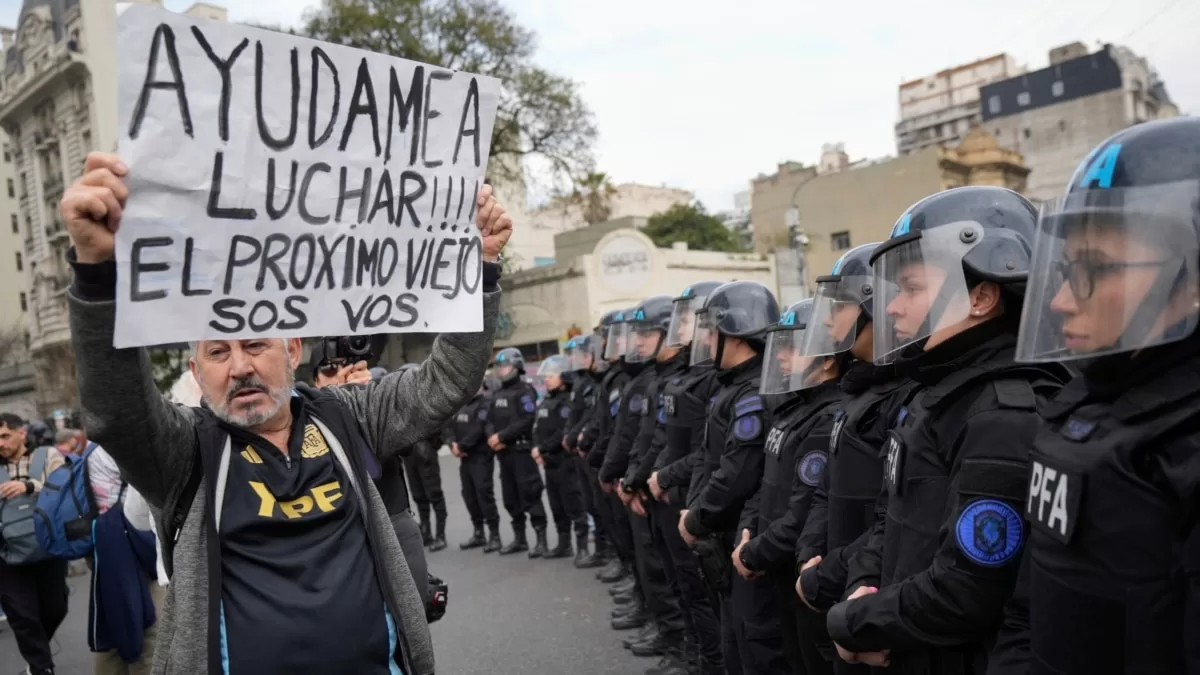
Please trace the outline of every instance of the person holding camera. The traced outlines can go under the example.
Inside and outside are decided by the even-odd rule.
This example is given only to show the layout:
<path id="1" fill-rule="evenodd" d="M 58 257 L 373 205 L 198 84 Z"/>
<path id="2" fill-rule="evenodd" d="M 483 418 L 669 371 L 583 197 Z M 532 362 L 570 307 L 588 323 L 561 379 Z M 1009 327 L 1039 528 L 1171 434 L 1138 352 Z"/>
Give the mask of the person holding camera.
<path id="1" fill-rule="evenodd" d="M 204 408 L 173 406 L 156 389 L 144 348 L 114 349 L 116 275 L 115 238 L 129 190 L 124 181 L 130 170 L 116 155 L 92 152 L 82 175 L 64 194 L 60 210 L 73 245 L 66 256 L 74 271 L 69 306 L 80 398 L 90 437 L 108 450 L 130 483 L 158 510 L 164 557 L 171 580 L 153 673 L 206 672 L 218 662 L 230 673 L 345 672 L 433 675 L 435 666 L 426 612 L 372 477 L 379 475 L 379 463 L 443 425 L 477 390 L 489 360 L 499 306 L 500 251 L 511 236 L 512 222 L 486 185 L 479 194 L 476 220 L 483 251 L 483 331 L 438 336 L 423 368 L 364 383 L 315 388 L 294 381 L 302 350 L 300 339 L 204 340 L 193 344 L 190 365 L 203 393 Z"/>

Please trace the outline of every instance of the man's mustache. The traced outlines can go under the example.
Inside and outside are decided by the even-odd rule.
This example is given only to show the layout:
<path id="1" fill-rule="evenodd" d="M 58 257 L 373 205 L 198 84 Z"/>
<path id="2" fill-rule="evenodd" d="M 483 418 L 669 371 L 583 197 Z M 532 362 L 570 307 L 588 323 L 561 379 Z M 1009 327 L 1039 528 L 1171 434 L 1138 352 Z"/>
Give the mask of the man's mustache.
<path id="1" fill-rule="evenodd" d="M 255 377 L 236 378 L 228 387 L 226 398 L 227 403 L 231 403 L 237 394 L 253 391 L 260 392 L 266 394 L 270 393 L 268 387 Z"/>

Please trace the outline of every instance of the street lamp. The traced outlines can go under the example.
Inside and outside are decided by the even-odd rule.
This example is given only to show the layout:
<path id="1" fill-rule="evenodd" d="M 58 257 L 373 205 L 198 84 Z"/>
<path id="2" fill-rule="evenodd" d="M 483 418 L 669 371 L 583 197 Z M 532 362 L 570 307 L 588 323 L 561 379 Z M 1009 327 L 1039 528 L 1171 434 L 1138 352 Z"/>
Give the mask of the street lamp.
<path id="1" fill-rule="evenodd" d="M 796 252 L 797 263 L 799 270 L 799 284 L 802 297 L 808 298 L 806 273 L 807 269 L 806 250 L 810 241 L 809 237 L 800 226 L 800 211 L 796 202 L 797 196 L 801 188 L 818 175 L 814 173 L 799 183 L 794 190 L 789 201 L 789 207 L 785 214 L 785 221 L 789 234 L 790 248 Z"/>

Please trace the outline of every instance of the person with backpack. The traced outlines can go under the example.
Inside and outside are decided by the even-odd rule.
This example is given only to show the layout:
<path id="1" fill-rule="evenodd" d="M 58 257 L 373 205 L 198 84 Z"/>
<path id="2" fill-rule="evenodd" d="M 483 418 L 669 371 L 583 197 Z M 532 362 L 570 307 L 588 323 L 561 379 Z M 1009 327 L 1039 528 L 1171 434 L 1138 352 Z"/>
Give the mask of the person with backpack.
<path id="1" fill-rule="evenodd" d="M 0 416 L 0 605 L 7 616 L 19 649 L 32 675 L 52 675 L 55 668 L 50 648 L 50 640 L 66 616 L 68 608 L 68 591 L 66 583 L 67 561 L 48 556 L 38 543 L 35 532 L 33 516 L 36 497 L 48 475 L 64 464 L 64 458 L 57 450 L 46 446 L 28 448 L 24 420 L 13 414 L 3 412 Z"/>

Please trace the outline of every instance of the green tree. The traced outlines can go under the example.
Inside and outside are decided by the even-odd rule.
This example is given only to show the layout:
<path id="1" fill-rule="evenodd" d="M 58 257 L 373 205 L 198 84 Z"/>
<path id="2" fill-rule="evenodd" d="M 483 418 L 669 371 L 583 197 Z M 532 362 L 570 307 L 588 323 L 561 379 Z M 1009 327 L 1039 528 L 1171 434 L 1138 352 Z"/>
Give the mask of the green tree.
<path id="1" fill-rule="evenodd" d="M 590 111 L 584 106 L 577 83 L 538 67 L 533 61 L 535 34 L 519 25 L 512 13 L 493 0 L 325 0 L 320 8 L 308 12 L 303 32 L 313 38 L 501 79 L 503 86 L 490 147 L 489 180 L 513 183 L 521 180 L 524 159 L 536 156 L 548 163 L 554 179 L 560 184 L 589 173 L 593 164 L 592 147 L 598 134 Z"/>
<path id="2" fill-rule="evenodd" d="M 745 252 L 735 234 L 717 218 L 707 212 L 700 202 L 692 204 L 676 204 L 665 211 L 652 215 L 643 231 L 659 247 L 666 248 L 677 242 L 686 242 L 690 249 L 729 252 Z"/>
<path id="3" fill-rule="evenodd" d="M 149 352 L 152 376 L 159 391 L 166 394 L 178 379 L 189 367 L 189 360 L 190 356 L 188 350 L 162 349 L 154 349 Z"/>
<path id="4" fill-rule="evenodd" d="M 618 190 L 613 186 L 607 174 L 603 172 L 591 172 L 578 181 L 576 186 L 566 199 L 567 203 L 578 208 L 581 212 L 584 220 L 589 226 L 609 220 L 612 213 L 612 201 Z"/>

